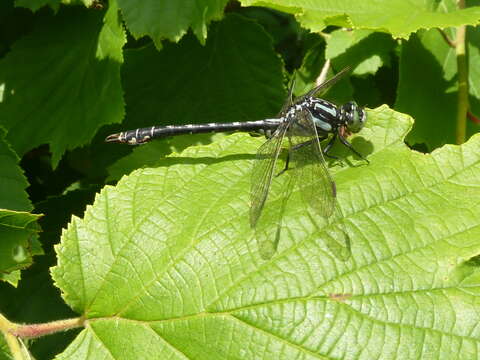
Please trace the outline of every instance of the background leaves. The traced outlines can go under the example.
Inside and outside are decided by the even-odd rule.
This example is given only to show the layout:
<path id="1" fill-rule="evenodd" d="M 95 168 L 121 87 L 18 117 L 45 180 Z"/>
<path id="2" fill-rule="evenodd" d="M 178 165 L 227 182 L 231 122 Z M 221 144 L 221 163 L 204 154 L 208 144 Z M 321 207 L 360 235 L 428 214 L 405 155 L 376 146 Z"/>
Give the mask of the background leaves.
<path id="1" fill-rule="evenodd" d="M 0 208 L 15 210 L 22 211 L 20 210 L 28 211 L 32 209 L 32 207 L 28 199 L 28 196 L 25 190 L 28 184 L 28 183 L 21 169 L 18 164 L 19 159 L 15 152 L 11 148 L 4 138 L 5 131 L 0 127 L 0 148 L 1 170 L 0 181 L 2 185 L 1 189 L 0 204 Z"/>
<path id="2" fill-rule="evenodd" d="M 119 72 L 122 56 L 121 49 L 124 43 L 124 37 L 117 14 L 117 9 L 114 5 L 107 13 L 92 12 L 79 8 L 67 8 L 55 16 L 39 17 L 37 25 L 38 30 L 22 39 L 14 45 L 12 50 L 0 63 L 0 83 L 4 84 L 3 97 L 0 107 L 4 125 L 8 131 L 7 139 L 19 154 L 23 155 L 29 150 L 43 143 L 50 143 L 53 155 L 52 160 L 55 167 L 66 150 L 88 143 L 101 124 L 120 122 L 124 114 Z M 106 101 L 110 106 L 103 106 Z M 35 86 L 31 85 L 34 78 Z"/>
<path id="3" fill-rule="evenodd" d="M 0 357 L 23 356 L 70 358 L 225 358 L 476 358 L 479 337 L 477 332 L 479 227 L 477 214 L 479 137 L 474 136 L 462 146 L 445 145 L 453 142 L 458 98 L 458 69 L 455 52 L 435 26 L 455 41 L 456 26 L 479 23 L 479 3 L 468 0 L 466 9 L 459 9 L 455 1 L 379 2 L 283 1 L 213 1 L 191 2 L 63 1 L 4 1 L 0 6 L 0 165 L 1 248 L 0 329 L 8 337 L 17 324 L 43 323 L 80 315 L 86 319 L 83 328 L 30 341 L 23 339 L 24 349 L 19 355 L 1 341 Z M 322 70 L 328 77 L 351 64 L 352 74 L 323 96 L 339 104 L 353 99 L 370 109 L 368 126 L 350 141 L 371 160 L 368 167 L 339 145 L 332 150 L 346 163 L 328 162 L 337 182 L 341 213 L 327 222 L 312 215 L 295 189 L 288 205 L 278 253 L 268 262 L 262 261 L 248 221 L 250 172 L 253 156 L 264 139 L 245 135 L 202 135 L 165 139 L 136 148 L 102 143 L 107 134 L 143 126 L 256 120 L 275 116 L 282 104 L 294 69 L 296 73 L 295 93 L 299 95 L 314 86 Z M 469 27 L 467 40 L 469 71 L 469 137 L 478 131 L 478 27 Z M 323 239 L 342 222 L 352 238 L 352 257 L 344 263 L 333 256 Z M 281 176 L 272 188 L 269 200 L 276 207 Z"/>
<path id="4" fill-rule="evenodd" d="M 241 0 L 242 4 L 248 6 L 255 5 L 270 6 L 294 14 L 302 26 L 313 31 L 321 31 L 329 25 L 334 25 L 357 28 L 364 28 L 389 33 L 398 38 L 407 38 L 411 33 L 421 29 L 437 27 L 452 27 L 464 24 L 471 25 L 477 25 L 480 18 L 480 10 L 475 7 L 459 10 L 450 7 L 448 13 L 443 10 L 444 5 L 453 3 L 447 1 L 445 2 L 416 0 L 407 2 L 400 0 L 395 0 L 387 2 L 372 0 L 354 4 L 347 0 L 336 1 L 322 0 L 313 2 L 302 0 L 282 0 L 273 2 L 253 0 Z"/>
<path id="5" fill-rule="evenodd" d="M 148 46 L 126 52 L 123 75 L 127 104 L 127 125 L 133 128 L 145 126 L 154 123 L 164 124 L 177 123 L 198 123 L 207 118 L 211 122 L 219 122 L 227 117 L 233 121 L 244 121 L 258 116 L 263 117 L 274 116 L 283 102 L 285 94 L 282 88 L 281 62 L 273 50 L 271 39 L 258 24 L 236 15 L 229 15 L 223 21 L 211 27 L 209 39 L 203 47 L 194 37 L 188 36 L 178 44 L 167 44 L 160 53 L 152 46 Z M 261 86 L 253 86 L 258 82 Z"/>
<path id="6" fill-rule="evenodd" d="M 161 43 L 164 38 L 174 41 L 178 41 L 191 28 L 198 39 L 204 44 L 207 34 L 207 25 L 213 20 L 218 20 L 222 18 L 224 8 L 227 3 L 227 0 L 203 0 L 199 2 L 182 1 L 170 0 L 162 2 L 150 1 L 145 1 L 140 4 L 136 1 L 128 0 L 119 0 L 119 4 L 128 27 L 133 35 L 137 38 L 146 35 L 150 36 L 157 47 L 161 49 Z"/>

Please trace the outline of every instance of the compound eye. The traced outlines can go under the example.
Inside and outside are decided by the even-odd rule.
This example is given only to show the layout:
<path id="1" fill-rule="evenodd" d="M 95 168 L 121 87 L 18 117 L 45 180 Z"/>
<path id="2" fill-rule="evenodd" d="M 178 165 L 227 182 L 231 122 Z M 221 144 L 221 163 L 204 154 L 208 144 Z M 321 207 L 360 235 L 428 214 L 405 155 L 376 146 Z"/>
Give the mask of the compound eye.
<path id="1" fill-rule="evenodd" d="M 350 102 L 346 104 L 347 120 L 347 129 L 354 133 L 359 132 L 363 127 L 366 121 L 366 112 L 362 109 L 354 102 Z"/>

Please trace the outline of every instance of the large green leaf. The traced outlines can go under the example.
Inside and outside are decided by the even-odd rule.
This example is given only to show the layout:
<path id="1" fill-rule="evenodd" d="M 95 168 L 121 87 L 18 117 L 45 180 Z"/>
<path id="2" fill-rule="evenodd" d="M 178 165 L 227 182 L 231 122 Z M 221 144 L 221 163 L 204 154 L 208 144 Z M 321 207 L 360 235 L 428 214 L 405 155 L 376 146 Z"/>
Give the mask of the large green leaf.
<path id="1" fill-rule="evenodd" d="M 15 152 L 11 148 L 4 138 L 5 134 L 4 130 L 0 127 L 0 208 L 21 211 L 28 211 L 32 209 L 32 206 L 25 190 L 28 185 L 28 183 L 19 164 L 19 159 Z"/>
<path id="2" fill-rule="evenodd" d="M 397 100 L 394 108 L 412 115 L 416 120 L 415 127 L 407 138 L 409 143 L 425 143 L 431 149 L 447 143 L 455 143 L 455 137 L 458 90 L 458 82 L 457 63 L 454 49 L 447 44 L 438 31 L 430 30 L 414 35 L 403 45 L 400 60 L 400 73 Z M 469 77 L 471 110 L 475 113 L 480 113 L 480 92 L 477 85 L 480 65 L 480 29 L 472 29 L 469 33 L 469 60 L 470 72 Z M 480 128 L 472 125 L 469 129 L 468 135 L 478 132 Z M 452 30 L 446 33 L 453 39 L 455 34 Z"/>
<path id="3" fill-rule="evenodd" d="M 8 131 L 7 139 L 20 155 L 41 144 L 48 143 L 53 154 L 52 160 L 55 166 L 65 151 L 90 142 L 93 136 L 100 126 L 110 123 L 120 122 L 124 113 L 120 77 L 120 67 L 122 60 L 122 49 L 125 39 L 115 2 L 111 0 L 109 10 L 105 12 L 75 7 L 64 9 L 54 16 L 46 15 L 41 17 L 36 27 L 36 31 L 16 42 L 6 57 L 0 60 L 0 82 L 3 86 L 3 97 L 0 103 L 0 120 Z"/>
<path id="4" fill-rule="evenodd" d="M 410 118 L 382 107 L 369 112 L 369 123 L 353 140 L 355 147 L 369 158 L 370 165 L 348 158 L 356 167 L 332 167 L 338 186 L 339 203 L 346 228 L 352 239 L 352 257 L 342 262 L 332 255 L 320 235 L 338 225 L 338 218 L 328 225 L 303 208 L 298 190 L 294 191 L 287 207 L 278 253 L 268 262 L 261 260 L 253 233 L 248 224 L 250 173 L 255 152 L 263 140 L 236 133 L 208 146 L 195 146 L 158 162 L 157 166 L 135 171 L 121 180 L 116 187 L 105 186 L 82 219 L 73 217 L 58 247 L 58 265 L 51 270 L 67 304 L 87 318 L 86 327 L 59 359 L 112 358 L 278 359 L 357 358 L 361 359 L 444 358 L 475 358 L 479 344 L 479 272 L 471 258 L 480 253 L 480 221 L 478 217 L 480 189 L 480 135 L 461 146 L 447 146 L 427 155 L 408 150 L 402 140 L 411 126 Z M 267 206 L 279 206 L 278 193 L 272 192 Z"/>
<path id="5" fill-rule="evenodd" d="M 228 0 L 209 0 L 193 1 L 185 0 L 166 0 L 162 1 L 148 0 L 140 2 L 133 0 L 118 0 L 123 15 L 127 26 L 132 34 L 137 38 L 147 35 L 152 38 L 157 48 L 161 48 L 161 43 L 163 39 L 168 39 L 174 41 L 178 41 L 187 31 L 191 27 L 194 33 L 200 41 L 204 42 L 207 36 L 207 25 L 213 20 L 220 19 L 223 15 L 223 10 Z"/>
<path id="6" fill-rule="evenodd" d="M 293 13 L 304 27 L 314 31 L 320 31 L 329 25 L 376 30 L 390 33 L 395 37 L 407 38 L 411 33 L 421 29 L 427 29 L 436 27 L 444 28 L 462 25 L 474 25 L 479 24 L 480 14 L 480 7 L 472 7 L 460 10 L 452 10 L 448 13 L 437 9 L 438 1 L 412 0 L 408 1 L 400 0 L 380 1 L 376 0 L 366 0 L 354 3 L 348 0 L 333 1 L 327 0 L 318 0 L 314 1 L 304 0 L 277 0 L 273 1 L 263 0 L 240 0 L 244 6 L 257 5 L 266 6 Z"/>

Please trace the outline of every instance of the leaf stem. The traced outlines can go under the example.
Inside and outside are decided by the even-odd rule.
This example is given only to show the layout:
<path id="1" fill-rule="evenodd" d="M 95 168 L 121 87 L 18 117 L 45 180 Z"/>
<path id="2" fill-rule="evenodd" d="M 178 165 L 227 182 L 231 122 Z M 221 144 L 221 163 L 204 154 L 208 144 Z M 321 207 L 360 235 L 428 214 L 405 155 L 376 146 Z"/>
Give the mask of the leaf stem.
<path id="1" fill-rule="evenodd" d="M 84 318 L 80 317 L 79 318 L 75 318 L 55 321 L 47 323 L 35 324 L 30 324 L 24 325 L 14 324 L 14 327 L 10 331 L 11 334 L 18 337 L 27 338 L 36 338 L 42 336 L 49 335 L 57 332 L 64 331 L 84 326 Z"/>
<path id="2" fill-rule="evenodd" d="M 456 129 L 456 144 L 461 144 L 465 142 L 466 136 L 466 124 L 468 108 L 469 108 L 468 101 L 468 67 L 466 53 L 466 25 L 457 27 L 455 47 L 457 61 L 458 81 L 458 97 Z M 460 9 L 465 8 L 465 0 L 458 0 L 458 5 Z"/>
<path id="3" fill-rule="evenodd" d="M 455 42 L 450 39 L 448 35 L 447 35 L 443 29 L 437 28 L 437 29 L 445 41 L 450 47 L 454 48 L 456 47 Z"/>
<path id="4" fill-rule="evenodd" d="M 42 336 L 49 335 L 58 332 L 84 326 L 85 320 L 83 317 L 61 320 L 39 324 L 30 324 L 26 325 L 13 323 L 6 318 L 0 313 L 0 332 L 2 332 L 11 354 L 15 360 L 20 360 L 25 359 L 25 351 L 29 352 L 26 348 L 22 348 L 21 338 L 36 338 Z"/>

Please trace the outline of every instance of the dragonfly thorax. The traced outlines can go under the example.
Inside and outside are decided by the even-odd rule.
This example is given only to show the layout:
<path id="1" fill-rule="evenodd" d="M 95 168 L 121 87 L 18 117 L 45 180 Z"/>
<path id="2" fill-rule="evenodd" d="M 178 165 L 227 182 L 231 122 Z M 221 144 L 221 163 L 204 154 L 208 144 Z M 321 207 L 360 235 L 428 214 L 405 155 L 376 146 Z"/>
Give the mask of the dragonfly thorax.
<path id="1" fill-rule="evenodd" d="M 357 133 L 362 129 L 367 119 L 366 112 L 353 101 L 347 103 L 341 106 L 338 106 L 328 101 L 317 98 L 309 97 L 302 102 L 293 106 L 287 114 L 291 112 L 301 111 L 303 109 L 307 109 L 311 116 L 318 130 L 329 133 L 336 133 L 340 128 L 344 128 L 352 133 Z"/>
<path id="2" fill-rule="evenodd" d="M 292 105 L 285 114 L 285 119 L 293 119 L 297 117 L 299 112 L 300 113 L 307 111 L 310 115 L 319 133 L 333 133 L 337 131 L 339 127 L 346 125 L 341 117 L 341 112 L 339 107 L 328 101 L 321 99 L 312 97 L 308 97 L 301 102 Z M 302 129 L 295 129 L 298 131 Z"/>

